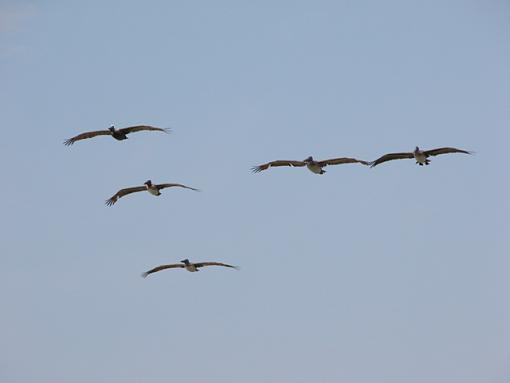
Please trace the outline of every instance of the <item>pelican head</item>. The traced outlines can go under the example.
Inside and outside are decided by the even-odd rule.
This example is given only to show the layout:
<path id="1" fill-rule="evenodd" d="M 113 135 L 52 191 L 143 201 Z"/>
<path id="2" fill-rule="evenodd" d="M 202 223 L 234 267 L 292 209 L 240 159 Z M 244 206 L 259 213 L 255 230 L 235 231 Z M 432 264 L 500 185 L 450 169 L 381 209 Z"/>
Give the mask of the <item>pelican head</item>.
<path id="1" fill-rule="evenodd" d="M 310 156 L 307 158 L 302 162 L 309 163 L 310 163 L 314 161 L 312 156 Z"/>
<path id="2" fill-rule="evenodd" d="M 108 129 L 109 131 L 113 133 L 114 131 L 115 133 L 115 129 L 113 125 L 109 128 Z"/>
<path id="3" fill-rule="evenodd" d="M 420 150 L 418 146 L 416 146 L 414 152 L 416 153 L 420 152 Z"/>
<path id="4" fill-rule="evenodd" d="M 183 263 L 186 265 L 189 265 L 190 263 L 188 259 L 184 259 L 184 260 L 179 261 Z"/>
<path id="5" fill-rule="evenodd" d="M 152 184 L 151 180 L 148 180 L 143 184 L 149 187 L 153 186 L 152 185 Z"/>

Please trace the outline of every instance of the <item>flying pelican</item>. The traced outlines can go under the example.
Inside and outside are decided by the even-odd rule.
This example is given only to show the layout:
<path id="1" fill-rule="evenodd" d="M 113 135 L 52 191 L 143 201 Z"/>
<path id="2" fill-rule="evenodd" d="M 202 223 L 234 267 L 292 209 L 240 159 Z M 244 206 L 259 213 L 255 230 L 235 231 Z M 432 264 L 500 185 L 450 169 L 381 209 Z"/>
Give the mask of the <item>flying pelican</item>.
<path id="1" fill-rule="evenodd" d="M 364 165 L 369 165 L 369 163 L 365 161 L 352 158 L 337 158 L 318 161 L 314 160 L 311 156 L 302 161 L 286 160 L 278 160 L 270 162 L 257 166 L 253 167 L 252 170 L 255 174 L 271 167 L 287 166 L 296 167 L 301 167 L 305 166 L 312 172 L 316 174 L 323 174 L 326 172 L 322 168 L 331 165 L 354 163 L 360 163 Z"/>
<path id="2" fill-rule="evenodd" d="M 116 194 L 111 197 L 110 199 L 106 200 L 106 205 L 111 206 L 115 204 L 119 198 L 132 193 L 143 191 L 147 191 L 151 194 L 157 196 L 161 195 L 160 190 L 171 187 L 179 187 L 188 189 L 196 191 L 200 190 L 180 184 L 174 183 L 156 184 L 152 184 L 151 180 L 149 180 L 144 183 L 144 186 L 138 186 L 119 190 Z"/>
<path id="3" fill-rule="evenodd" d="M 190 272 L 195 272 L 199 271 L 199 268 L 207 266 L 221 266 L 230 268 L 239 269 L 238 267 L 218 262 L 208 262 L 192 263 L 187 259 L 183 259 L 185 260 L 179 261 L 182 263 L 174 264 L 160 265 L 142 274 L 144 278 L 151 274 L 165 269 L 174 268 L 184 268 Z"/>
<path id="4" fill-rule="evenodd" d="M 141 131 L 159 131 L 169 133 L 171 130 L 145 125 L 137 125 L 116 130 L 113 125 L 107 130 L 94 131 L 82 133 L 63 142 L 67 146 L 73 145 L 77 141 L 92 138 L 97 136 L 108 135 L 120 141 L 128 138 L 127 135 L 128 134 Z"/>
<path id="5" fill-rule="evenodd" d="M 420 150 L 417 146 L 413 152 L 409 152 L 395 153 L 386 154 L 375 160 L 370 163 L 370 166 L 373 167 L 384 162 L 399 159 L 410 159 L 414 158 L 417 164 L 421 166 L 425 165 L 429 165 L 430 161 L 427 157 L 451 153 L 457 153 L 472 154 L 472 152 L 450 147 L 445 147 L 424 151 Z"/>

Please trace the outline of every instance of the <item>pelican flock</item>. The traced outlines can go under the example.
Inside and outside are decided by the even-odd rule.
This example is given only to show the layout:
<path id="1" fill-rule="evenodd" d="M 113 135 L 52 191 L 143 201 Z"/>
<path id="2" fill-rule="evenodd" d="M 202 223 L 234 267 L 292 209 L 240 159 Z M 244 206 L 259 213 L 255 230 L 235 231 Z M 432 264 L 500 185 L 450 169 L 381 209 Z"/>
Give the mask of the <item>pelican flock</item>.
<path id="1" fill-rule="evenodd" d="M 372 168 L 383 163 L 399 159 L 414 159 L 419 166 L 429 165 L 430 162 L 429 157 L 454 153 L 471 154 L 473 152 L 453 147 L 444 147 L 428 150 L 422 150 L 416 146 L 413 152 L 398 152 L 385 154 L 373 161 L 367 161 L 349 157 L 342 157 L 323 160 L 315 160 L 311 155 L 302 161 L 296 160 L 274 160 L 251 168 L 252 172 L 257 173 L 261 172 L 273 167 L 305 167 L 312 173 L 321 175 L 327 172 L 323 169 L 328 166 L 344 164 L 360 164 Z M 127 139 L 127 135 L 133 133 L 143 131 L 155 131 L 167 133 L 170 130 L 147 125 L 137 125 L 116 130 L 113 126 L 106 130 L 93 131 L 82 133 L 64 141 L 65 146 L 69 146 L 80 140 L 89 139 L 98 136 L 110 136 L 117 140 L 121 141 Z M 161 196 L 161 190 L 166 188 L 177 187 L 196 191 L 200 190 L 178 183 L 173 183 L 153 184 L 151 180 L 147 180 L 143 185 L 121 189 L 117 192 L 105 202 L 107 206 L 112 206 L 121 198 L 127 195 L 139 192 L 146 191 L 155 196 Z M 217 266 L 236 269 L 239 267 L 219 262 L 201 262 L 193 263 L 186 259 L 179 262 L 181 263 L 170 264 L 166 264 L 155 267 L 143 273 L 143 277 L 166 269 L 181 268 L 191 272 L 197 272 L 200 268 L 212 266 Z"/>

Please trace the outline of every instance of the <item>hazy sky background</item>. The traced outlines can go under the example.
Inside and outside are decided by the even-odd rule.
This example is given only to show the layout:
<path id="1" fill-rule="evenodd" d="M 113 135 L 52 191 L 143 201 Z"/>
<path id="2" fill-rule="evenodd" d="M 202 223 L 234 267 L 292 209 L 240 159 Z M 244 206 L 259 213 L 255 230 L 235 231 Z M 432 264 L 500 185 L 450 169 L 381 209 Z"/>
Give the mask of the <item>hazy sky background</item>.
<path id="1" fill-rule="evenodd" d="M 172 382 L 188 383 L 267 382 L 509 383 L 510 379 L 510 201 L 508 154 L 510 103 L 510 2 L 501 0 L 363 1 L 0 1 L 0 85 L 2 186 L 0 190 L 0 381 L 7 383 Z M 424 148 L 455 146 L 477 152 L 474 156 L 452 155 L 433 158 L 430 167 L 418 167 L 411 161 L 396 161 L 371 169 L 358 165 L 330 166 L 322 177 L 301 168 L 280 168 L 253 175 L 249 167 L 272 160 L 352 156 L 370 161 L 387 152 L 412 150 L 416 144 Z M 139 133 L 120 143 L 105 136 L 64 147 L 63 140 L 83 131 L 142 124 L 173 128 L 173 134 Z M 203 193 L 167 189 L 159 199 L 143 193 L 127 197 L 110 209 L 103 202 L 119 189 L 146 182 L 179 182 L 202 189 Z M 195 274 L 173 269 L 144 279 L 139 275 L 151 267 L 187 258 L 195 261 L 218 260 L 241 266 L 241 270 L 207 269 Z"/>

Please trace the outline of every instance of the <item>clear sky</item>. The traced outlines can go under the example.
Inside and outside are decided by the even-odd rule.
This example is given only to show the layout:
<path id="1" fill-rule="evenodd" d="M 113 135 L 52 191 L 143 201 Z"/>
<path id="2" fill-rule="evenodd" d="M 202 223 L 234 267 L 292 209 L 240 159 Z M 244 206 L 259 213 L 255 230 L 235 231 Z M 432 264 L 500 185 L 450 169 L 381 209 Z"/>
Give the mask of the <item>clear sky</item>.
<path id="1" fill-rule="evenodd" d="M 1 112 L 0 265 L 0 381 L 4 383 L 174 382 L 185 383 L 271 382 L 428 383 L 508 383 L 510 379 L 510 214 L 508 155 L 510 104 L 510 4 L 506 0 L 356 1 L 1 1 L 0 6 L 0 108 Z M 409 160 L 392 162 L 371 169 L 358 165 L 330 166 L 322 177 L 300 168 L 279 168 L 252 175 L 250 167 L 272 160 L 351 156 L 368 160 L 393 151 L 412 151 L 417 144 L 426 149 L 449 145 L 475 151 L 475 156 L 451 155 L 433 158 L 430 167 L 419 167 Z M 103 136 L 65 148 L 63 140 L 83 131 L 104 129 L 113 124 L 120 127 L 144 123 L 173 129 L 173 134 L 138 133 L 122 143 Z M 167 188 L 159 199 L 144 193 L 128 196 L 109 209 L 103 202 L 119 189 L 146 182 L 178 182 L 202 189 L 202 193 Z M 152 267 L 186 258 L 196 261 L 217 260 L 241 266 L 241 271 L 219 268 L 193 273 L 173 269 L 142 279 L 139 274 Z"/>

